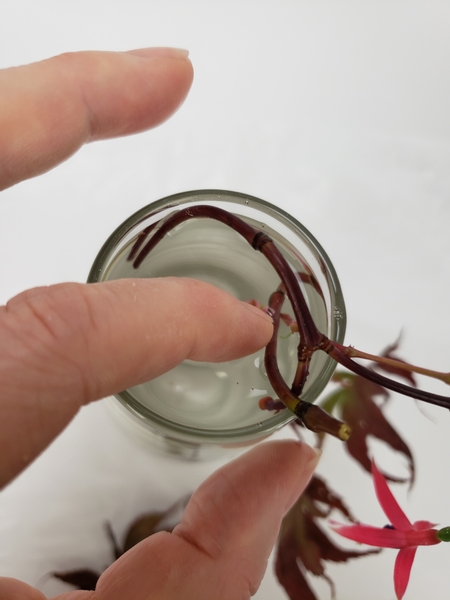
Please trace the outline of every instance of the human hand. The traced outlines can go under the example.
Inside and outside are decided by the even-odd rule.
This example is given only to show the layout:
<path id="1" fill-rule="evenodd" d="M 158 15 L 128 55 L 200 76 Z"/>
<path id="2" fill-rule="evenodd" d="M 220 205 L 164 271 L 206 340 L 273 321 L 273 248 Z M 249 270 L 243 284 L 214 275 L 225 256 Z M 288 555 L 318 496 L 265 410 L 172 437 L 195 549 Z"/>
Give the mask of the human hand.
<path id="1" fill-rule="evenodd" d="M 75 591 L 56 596 L 55 600 L 248 600 L 257 590 L 265 571 L 269 555 L 275 543 L 282 518 L 304 489 L 319 459 L 311 448 L 299 442 L 284 441 L 262 443 L 217 471 L 205 481 L 193 495 L 184 513 L 181 524 L 171 533 L 163 532 L 152 535 L 132 548 L 105 571 L 99 579 L 95 592 Z M 45 600 L 44 595 L 26 584 L 13 579 L 0 578 L 0 597 L 4 600 Z"/>
<path id="2" fill-rule="evenodd" d="M 186 358 L 195 360 L 226 361 L 254 352 L 268 342 L 273 328 L 269 318 L 262 312 L 209 285 L 194 280 L 169 278 L 150 280 L 121 280 L 89 285 L 71 283 L 30 290 L 18 295 L 0 309 L 0 457 L 0 488 L 7 484 L 51 442 L 84 404 L 148 380 L 168 370 Z M 249 597 L 259 585 L 283 515 L 305 487 L 317 460 L 312 449 L 295 442 L 264 443 L 217 472 L 192 496 L 181 525 L 171 534 L 159 533 L 132 549 L 104 573 L 95 592 L 72 592 L 58 598 L 95 600 L 194 599 L 238 600 Z M 181 104 L 192 82 L 192 68 L 185 54 L 165 49 L 148 49 L 124 53 L 80 53 L 64 55 L 43 62 L 0 72 L 0 190 L 43 172 L 72 155 L 84 142 L 142 131 L 163 121 Z M 0 598 L 7 600 L 43 600 L 42 593 L 16 580 L 0 578 Z"/>

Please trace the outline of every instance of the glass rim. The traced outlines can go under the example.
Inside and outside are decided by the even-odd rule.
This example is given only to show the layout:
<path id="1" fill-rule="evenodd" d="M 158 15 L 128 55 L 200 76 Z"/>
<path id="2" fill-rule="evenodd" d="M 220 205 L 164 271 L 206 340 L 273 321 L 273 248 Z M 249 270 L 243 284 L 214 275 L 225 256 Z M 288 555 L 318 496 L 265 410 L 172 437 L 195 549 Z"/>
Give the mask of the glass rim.
<path id="1" fill-rule="evenodd" d="M 199 189 L 169 195 L 146 205 L 125 219 L 104 242 L 93 263 L 87 279 L 88 284 L 103 281 L 102 274 L 105 265 L 117 246 L 132 229 L 149 217 L 170 208 L 176 209 L 181 204 L 205 203 L 216 201 L 238 205 L 243 205 L 260 210 L 282 223 L 304 242 L 326 268 L 325 276 L 329 287 L 329 294 L 333 302 L 330 318 L 335 321 L 335 333 L 333 340 L 343 344 L 346 326 L 346 311 L 341 286 L 335 268 L 323 247 L 305 226 L 284 210 L 271 203 L 254 196 L 238 192 L 220 189 Z M 209 429 L 183 425 L 159 416 L 136 400 L 127 389 L 113 395 L 139 422 L 151 429 L 152 422 L 163 428 L 169 434 L 181 436 L 186 441 L 208 441 L 212 444 L 223 442 L 252 440 L 252 438 L 267 437 L 285 425 L 296 419 L 296 415 L 285 409 L 256 424 L 226 429 Z M 329 382 L 336 366 L 335 361 L 328 356 L 319 376 L 308 391 L 317 398 Z"/>

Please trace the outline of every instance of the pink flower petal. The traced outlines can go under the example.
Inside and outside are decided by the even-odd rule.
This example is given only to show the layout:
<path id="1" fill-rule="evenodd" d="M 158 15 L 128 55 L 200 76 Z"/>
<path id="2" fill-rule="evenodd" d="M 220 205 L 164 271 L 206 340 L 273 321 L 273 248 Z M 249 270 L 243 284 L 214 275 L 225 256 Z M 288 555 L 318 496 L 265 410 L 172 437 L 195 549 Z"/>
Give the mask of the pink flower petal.
<path id="1" fill-rule="evenodd" d="M 409 581 L 411 569 L 413 564 L 417 547 L 408 547 L 400 550 L 395 561 L 394 574 L 394 583 L 396 595 L 398 600 L 402 599 L 407 587 Z"/>
<path id="2" fill-rule="evenodd" d="M 417 531 L 435 528 L 437 525 L 437 523 L 432 523 L 428 521 L 422 520 L 420 520 L 413 523 L 413 525 L 414 529 L 419 530 Z"/>
<path id="3" fill-rule="evenodd" d="M 403 530 L 410 530 L 414 528 L 411 523 L 398 504 L 387 484 L 385 479 L 372 460 L 372 473 L 376 494 L 379 502 L 385 514 L 391 523 L 396 529 Z"/>
<path id="4" fill-rule="evenodd" d="M 353 525 L 344 525 L 331 521 L 330 526 L 335 532 L 351 540 L 373 546 L 391 548 L 403 548 L 412 544 L 407 539 L 404 531 L 395 529 L 375 527 L 361 524 Z"/>
<path id="5" fill-rule="evenodd" d="M 400 549 L 406 547 L 428 546 L 437 544 L 441 542 L 435 529 L 424 529 L 418 530 L 414 529 L 406 531 L 392 528 L 382 528 L 361 524 L 343 525 L 330 520 L 330 527 L 337 533 L 351 540 L 373 546 Z"/>

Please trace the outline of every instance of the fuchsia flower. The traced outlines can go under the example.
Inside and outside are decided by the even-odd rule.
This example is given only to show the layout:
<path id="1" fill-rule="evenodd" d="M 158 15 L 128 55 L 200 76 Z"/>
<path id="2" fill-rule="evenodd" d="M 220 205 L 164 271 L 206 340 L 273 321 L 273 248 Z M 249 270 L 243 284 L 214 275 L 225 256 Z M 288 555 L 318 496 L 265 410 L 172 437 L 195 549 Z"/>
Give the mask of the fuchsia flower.
<path id="1" fill-rule="evenodd" d="M 385 479 L 372 460 L 372 473 L 375 490 L 378 500 L 384 512 L 391 524 L 381 528 L 362 524 L 344 525 L 332 523 L 333 530 L 351 540 L 373 546 L 399 549 L 394 568 L 394 583 L 397 599 L 401 600 L 407 587 L 414 558 L 418 546 L 427 546 L 450 541 L 450 526 L 439 530 L 435 529 L 435 524 L 423 520 L 411 523 L 398 504 L 388 486 Z"/>

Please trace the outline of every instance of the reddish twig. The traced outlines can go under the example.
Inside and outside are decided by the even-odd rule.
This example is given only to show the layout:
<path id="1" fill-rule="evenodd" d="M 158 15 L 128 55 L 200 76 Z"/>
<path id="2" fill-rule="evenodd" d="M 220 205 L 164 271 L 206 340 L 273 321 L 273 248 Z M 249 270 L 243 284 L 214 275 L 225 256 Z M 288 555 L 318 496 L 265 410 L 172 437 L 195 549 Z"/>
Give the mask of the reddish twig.
<path id="1" fill-rule="evenodd" d="M 140 234 L 131 251 L 129 261 L 134 259 L 133 266 L 137 269 L 146 257 L 168 232 L 181 223 L 193 218 L 212 218 L 234 229 L 256 250 L 261 252 L 271 264 L 280 278 L 281 284 L 269 299 L 269 310 L 274 322 L 274 332 L 265 352 L 265 366 L 269 380 L 278 397 L 288 409 L 295 413 L 306 427 L 316 432 L 326 432 L 343 439 L 348 439 L 350 432 L 349 427 L 328 414 L 317 406 L 301 400 L 300 396 L 307 379 L 312 356 L 319 350 L 325 352 L 337 362 L 351 371 L 384 387 L 408 396 L 450 409 L 450 398 L 420 390 L 384 376 L 368 368 L 353 360 L 352 356 L 383 362 L 386 358 L 373 356 L 342 345 L 330 339 L 318 330 L 310 311 L 299 282 L 301 278 L 294 271 L 269 236 L 228 211 L 216 207 L 204 205 L 194 205 L 171 214 L 167 218 L 148 228 Z M 292 386 L 287 385 L 280 373 L 277 361 L 277 343 L 281 309 L 286 296 L 290 299 L 297 326 L 300 340 L 298 347 L 298 365 Z M 433 371 L 411 367 L 414 371 L 445 380 L 446 374 L 437 374 Z M 142 248 L 143 243 L 151 232 L 151 237 Z M 318 287 L 317 280 L 313 278 L 314 288 Z M 308 279 L 314 276 L 308 272 Z M 405 368 L 406 363 L 398 361 Z"/>

